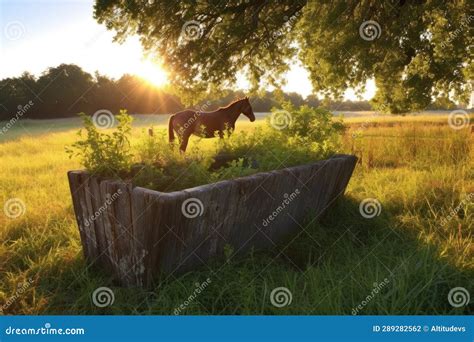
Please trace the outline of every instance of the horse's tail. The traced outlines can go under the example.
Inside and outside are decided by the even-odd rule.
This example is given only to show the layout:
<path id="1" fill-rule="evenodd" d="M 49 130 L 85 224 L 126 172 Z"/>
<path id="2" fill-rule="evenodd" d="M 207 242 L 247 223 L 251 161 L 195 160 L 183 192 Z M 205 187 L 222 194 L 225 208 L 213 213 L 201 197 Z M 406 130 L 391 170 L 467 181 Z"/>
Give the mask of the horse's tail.
<path id="1" fill-rule="evenodd" d="M 169 131 L 168 129 L 169 137 L 169 142 L 171 143 L 173 142 L 175 138 L 174 136 L 173 121 L 174 116 L 172 115 L 169 120 Z"/>

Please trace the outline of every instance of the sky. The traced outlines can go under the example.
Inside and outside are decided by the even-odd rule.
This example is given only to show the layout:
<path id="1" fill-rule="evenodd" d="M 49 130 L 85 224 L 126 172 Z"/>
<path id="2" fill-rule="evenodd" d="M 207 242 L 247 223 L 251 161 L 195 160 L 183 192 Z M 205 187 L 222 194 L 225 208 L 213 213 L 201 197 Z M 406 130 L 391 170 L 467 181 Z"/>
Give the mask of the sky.
<path id="1" fill-rule="evenodd" d="M 18 76 L 25 71 L 38 75 L 47 68 L 56 66 L 63 63 L 75 63 L 91 74 L 97 71 L 110 77 L 117 78 L 126 73 L 148 76 L 153 75 L 155 80 L 165 81 L 165 76 L 161 70 L 153 68 L 153 64 L 144 58 L 144 53 L 137 37 L 131 37 L 123 44 L 113 43 L 113 32 L 106 30 L 105 26 L 98 24 L 93 18 L 93 0 L 0 0 L 0 79 L 12 76 Z M 287 83 L 283 90 L 299 92 L 304 97 L 311 94 L 312 90 L 307 71 L 300 65 L 294 65 L 286 75 Z M 368 81 L 363 99 L 369 99 L 375 94 L 375 86 L 373 81 Z M 351 100 L 357 100 L 354 91 L 350 89 L 345 93 L 345 98 Z M 240 77 L 237 86 L 244 88 L 248 85 L 246 80 Z"/>

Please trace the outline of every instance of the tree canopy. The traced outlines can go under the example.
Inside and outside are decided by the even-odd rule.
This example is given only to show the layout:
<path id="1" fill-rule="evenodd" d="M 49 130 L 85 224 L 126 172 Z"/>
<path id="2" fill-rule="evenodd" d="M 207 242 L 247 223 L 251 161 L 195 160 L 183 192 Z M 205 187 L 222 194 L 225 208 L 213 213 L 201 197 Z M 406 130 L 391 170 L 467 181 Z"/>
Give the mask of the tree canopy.
<path id="1" fill-rule="evenodd" d="M 435 99 L 442 98 L 465 102 L 472 88 L 472 37 L 468 29 L 474 17 L 470 15 L 468 1 L 415 0 L 411 1 L 401 0 L 318 0 L 282 0 L 278 1 L 258 0 L 201 1 L 197 0 L 169 1 L 147 0 L 95 0 L 95 18 L 116 33 L 116 40 L 122 41 L 131 35 L 138 34 L 146 51 L 161 58 L 164 64 L 171 72 L 172 83 L 184 93 L 191 93 L 196 100 L 198 94 L 215 91 L 233 85 L 239 72 L 245 72 L 254 87 L 264 84 L 281 85 L 283 74 L 297 57 L 308 70 L 315 92 L 338 99 L 349 86 L 361 90 L 368 79 L 376 79 L 377 92 L 373 102 L 379 109 L 392 112 L 403 112 L 423 109 Z"/>

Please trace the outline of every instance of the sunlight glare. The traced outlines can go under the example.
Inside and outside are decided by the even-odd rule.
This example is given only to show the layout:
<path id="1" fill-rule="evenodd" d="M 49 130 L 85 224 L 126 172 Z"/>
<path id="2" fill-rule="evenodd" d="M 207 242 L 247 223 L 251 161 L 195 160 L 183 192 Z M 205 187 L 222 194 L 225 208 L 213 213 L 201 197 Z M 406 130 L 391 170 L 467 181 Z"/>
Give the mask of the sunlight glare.
<path id="1" fill-rule="evenodd" d="M 137 75 L 150 83 L 155 86 L 158 87 L 164 86 L 168 82 L 167 73 L 160 65 L 149 60 L 142 60 L 137 67 L 135 71 Z"/>

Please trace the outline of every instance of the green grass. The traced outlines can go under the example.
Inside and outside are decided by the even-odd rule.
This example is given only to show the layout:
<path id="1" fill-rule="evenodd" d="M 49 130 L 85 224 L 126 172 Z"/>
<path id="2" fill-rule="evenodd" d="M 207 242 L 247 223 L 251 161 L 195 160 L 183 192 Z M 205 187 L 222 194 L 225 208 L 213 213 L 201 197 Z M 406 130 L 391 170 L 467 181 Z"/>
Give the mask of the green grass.
<path id="1" fill-rule="evenodd" d="M 169 314 L 192 295 L 196 285 L 210 279 L 210 284 L 183 310 L 181 314 L 349 314 L 374 290 L 374 283 L 389 282 L 358 313 L 367 314 L 472 314 L 473 304 L 454 309 L 448 302 L 448 292 L 455 287 L 465 287 L 474 296 L 473 204 L 464 204 L 458 214 L 443 226 L 442 221 L 474 190 L 473 141 L 468 129 L 455 131 L 446 124 L 446 119 L 428 118 L 393 120 L 382 123 L 360 118 L 346 120 L 352 126 L 345 134 L 343 152 L 356 154 L 360 159 L 346 193 L 319 221 L 309 217 L 303 231 L 291 241 L 270 251 L 253 253 L 245 258 L 229 257 L 227 263 L 215 259 L 210 265 L 178 277 L 164 275 L 156 287 L 148 290 L 119 288 L 100 270 L 88 267 L 84 261 L 66 177 L 66 171 L 80 168 L 78 162 L 67 158 L 63 148 L 75 140 L 74 130 L 41 133 L 41 125 L 32 137 L 21 135 L 0 144 L 0 204 L 11 198 L 19 198 L 25 203 L 26 211 L 22 216 L 12 219 L 0 214 L 0 303 L 13 302 L 3 309 L 5 314 Z M 111 287 L 116 295 L 114 304 L 106 308 L 98 308 L 91 302 L 92 291 L 101 286 Z M 382 205 L 381 215 L 369 220 L 359 214 L 359 203 L 365 198 L 376 198 Z M 292 303 L 282 308 L 272 306 L 269 293 L 276 287 L 287 287 L 292 294 Z M 134 141 L 146 133 L 142 127 L 134 130 Z M 237 129 L 252 129 L 251 125 L 245 124 Z M 353 131 L 362 136 L 353 138 Z M 25 284 L 30 277 L 32 285 Z"/>

